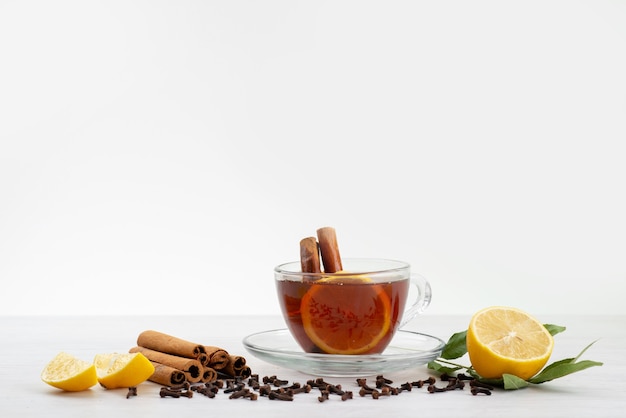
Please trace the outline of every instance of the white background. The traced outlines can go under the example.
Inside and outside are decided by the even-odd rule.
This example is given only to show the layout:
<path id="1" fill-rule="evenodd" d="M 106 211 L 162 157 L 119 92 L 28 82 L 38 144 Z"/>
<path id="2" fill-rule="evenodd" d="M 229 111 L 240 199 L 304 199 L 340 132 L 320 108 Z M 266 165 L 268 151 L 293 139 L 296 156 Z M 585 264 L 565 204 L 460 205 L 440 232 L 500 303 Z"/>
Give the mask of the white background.
<path id="1" fill-rule="evenodd" d="M 625 313 L 626 251 L 625 141 L 626 137 L 626 1 L 305 1 L 0 1 L 0 314 L 278 314 L 272 270 L 277 263 L 298 260 L 298 241 L 322 226 L 335 226 L 343 257 L 381 257 L 405 260 L 431 281 L 434 295 L 428 314 L 469 314 L 489 304 L 513 305 L 535 313 Z"/>

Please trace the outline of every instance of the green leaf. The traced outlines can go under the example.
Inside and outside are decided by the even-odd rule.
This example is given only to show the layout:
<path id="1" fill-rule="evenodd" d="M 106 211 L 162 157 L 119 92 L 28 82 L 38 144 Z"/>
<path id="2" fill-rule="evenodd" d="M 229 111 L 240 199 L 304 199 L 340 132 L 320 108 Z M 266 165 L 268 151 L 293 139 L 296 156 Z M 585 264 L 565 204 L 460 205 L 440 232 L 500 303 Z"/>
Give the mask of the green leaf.
<path id="1" fill-rule="evenodd" d="M 445 359 L 455 359 L 460 357 L 467 353 L 466 342 L 466 337 L 467 331 L 462 331 L 456 333 L 452 335 L 444 347 L 442 352 L 441 357 Z"/>
<path id="2" fill-rule="evenodd" d="M 529 386 L 529 382 L 521 378 L 511 374 L 503 374 L 502 378 L 505 391 L 506 390 L 515 390 Z"/>
<path id="3" fill-rule="evenodd" d="M 598 341 L 599 340 L 595 340 L 584 348 L 578 355 L 574 360 L 575 361 L 577 361 L 590 347 Z"/>
<path id="4" fill-rule="evenodd" d="M 504 382 L 503 378 L 496 379 L 494 378 L 489 378 L 491 379 L 484 378 L 474 372 L 475 373 L 471 374 L 475 379 L 481 382 L 495 387 L 504 388 Z"/>
<path id="5" fill-rule="evenodd" d="M 576 363 L 562 361 L 547 367 L 541 372 L 529 380 L 530 383 L 537 384 L 541 384 L 585 369 L 596 366 L 602 366 L 604 363 L 588 360 L 584 360 Z"/>
<path id="6" fill-rule="evenodd" d="M 432 361 L 427 364 L 428 368 L 436 372 L 443 374 L 444 373 L 449 374 L 453 374 L 457 371 L 465 368 L 461 366 L 456 366 L 452 367 L 443 365 L 435 361 Z"/>
<path id="7" fill-rule="evenodd" d="M 553 363 L 545 367 L 540 373 L 529 379 L 529 382 L 537 384 L 543 383 L 595 366 L 602 366 L 604 363 L 589 360 L 579 361 L 578 360 L 597 340 L 588 345 L 574 358 L 568 358 Z"/>
<path id="8" fill-rule="evenodd" d="M 567 327 L 550 324 L 544 324 L 544 326 L 552 336 L 553 336 L 560 333 L 565 331 Z"/>

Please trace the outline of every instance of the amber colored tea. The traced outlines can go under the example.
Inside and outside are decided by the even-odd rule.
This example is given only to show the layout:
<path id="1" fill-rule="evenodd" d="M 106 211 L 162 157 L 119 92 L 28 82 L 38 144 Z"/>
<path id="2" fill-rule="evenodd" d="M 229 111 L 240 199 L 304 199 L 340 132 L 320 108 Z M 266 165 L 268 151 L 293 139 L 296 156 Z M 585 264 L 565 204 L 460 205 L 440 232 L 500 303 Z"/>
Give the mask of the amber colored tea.
<path id="1" fill-rule="evenodd" d="M 335 354 L 364 354 L 381 353 L 389 343 L 400 324 L 406 301 L 410 282 L 409 278 L 390 281 L 374 281 L 361 277 L 344 277 L 339 279 L 297 280 L 277 280 L 276 284 L 282 311 L 290 331 L 305 352 L 313 352 Z"/>

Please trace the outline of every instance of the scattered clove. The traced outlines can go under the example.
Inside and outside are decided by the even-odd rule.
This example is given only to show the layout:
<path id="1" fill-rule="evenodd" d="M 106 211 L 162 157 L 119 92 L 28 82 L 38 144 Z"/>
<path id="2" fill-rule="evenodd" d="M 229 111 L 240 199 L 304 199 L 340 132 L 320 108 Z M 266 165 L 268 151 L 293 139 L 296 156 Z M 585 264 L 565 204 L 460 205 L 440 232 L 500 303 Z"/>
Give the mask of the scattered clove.
<path id="1" fill-rule="evenodd" d="M 257 400 L 257 395 L 246 388 L 230 393 L 229 399 L 233 399 L 246 398 L 252 400 Z"/>
<path id="2" fill-rule="evenodd" d="M 278 387 L 283 386 L 288 384 L 288 382 L 289 381 L 280 379 L 275 375 L 271 375 L 273 376 L 264 376 L 262 380 L 263 384 L 270 384 L 276 387 Z"/>
<path id="3" fill-rule="evenodd" d="M 272 393 L 272 390 L 270 385 L 269 384 L 265 384 L 259 388 L 259 395 L 262 396 L 269 396 L 270 393 Z"/>
<path id="4" fill-rule="evenodd" d="M 341 385 L 339 383 L 338 385 L 328 384 L 326 388 L 327 391 L 331 393 L 339 395 L 343 395 L 345 393 L 342 389 Z"/>
<path id="5" fill-rule="evenodd" d="M 132 386 L 128 388 L 128 392 L 126 396 L 127 399 L 133 396 L 137 396 L 137 387 L 133 386 Z"/>
<path id="6" fill-rule="evenodd" d="M 300 393 L 309 393 L 311 390 L 312 389 L 310 385 L 307 384 L 307 385 L 300 387 L 295 388 L 291 388 L 287 389 L 287 393 L 292 395 Z"/>
<path id="7" fill-rule="evenodd" d="M 389 384 L 393 383 L 393 381 L 384 377 L 383 375 L 378 375 L 376 378 L 377 383 L 379 381 L 380 381 L 384 383 Z"/>
<path id="8" fill-rule="evenodd" d="M 385 386 L 381 388 L 380 393 L 381 396 L 389 396 L 393 394 L 392 392 L 392 388 L 389 387 L 389 386 Z"/>
<path id="9" fill-rule="evenodd" d="M 401 383 L 400 388 L 402 390 L 411 391 L 413 386 L 410 382 L 407 382 L 402 384 Z"/>
<path id="10" fill-rule="evenodd" d="M 233 384 L 228 386 L 227 388 L 222 391 L 225 393 L 232 393 L 240 391 L 244 389 L 245 385 L 244 383 L 236 383 L 238 384 Z"/>
<path id="11" fill-rule="evenodd" d="M 434 393 L 445 392 L 448 390 L 445 388 L 440 388 L 438 387 L 434 384 L 430 384 L 427 389 L 429 393 Z"/>
<path id="12" fill-rule="evenodd" d="M 469 383 L 471 387 L 478 387 L 490 390 L 494 390 L 494 387 L 490 385 L 475 379 L 472 379 Z"/>
<path id="13" fill-rule="evenodd" d="M 294 400 L 293 396 L 291 396 L 285 393 L 280 393 L 275 391 L 271 391 L 268 396 L 269 399 L 274 400 L 288 401 L 292 401 Z"/>
<path id="14" fill-rule="evenodd" d="M 344 389 L 341 384 L 333 384 L 326 381 L 322 378 L 307 380 L 305 385 L 298 382 L 291 383 L 276 376 L 265 376 L 260 380 L 257 374 L 252 374 L 247 377 L 237 376 L 233 378 L 220 379 L 202 384 L 191 384 L 187 382 L 178 385 L 162 387 L 159 393 L 161 397 L 193 397 L 193 391 L 213 399 L 219 391 L 229 394 L 229 399 L 242 399 L 257 400 L 260 395 L 272 400 L 293 401 L 296 394 L 309 393 L 315 388 L 319 389 L 318 402 L 325 402 L 335 394 L 343 401 L 354 398 L 353 392 Z M 479 381 L 472 377 L 463 374 L 453 375 L 443 373 L 440 377 L 441 381 L 447 383 L 445 387 L 436 386 L 437 379 L 431 376 L 426 379 L 403 383 L 396 387 L 392 385 L 393 381 L 381 375 L 376 376 L 375 387 L 368 386 L 366 378 L 357 378 L 356 383 L 359 388 L 358 396 L 363 397 L 369 396 L 373 399 L 378 399 L 382 396 L 395 396 L 404 391 L 411 391 L 414 387 L 421 388 L 426 386 L 428 393 L 437 393 L 456 390 L 463 390 L 467 381 L 471 387 L 471 394 L 475 396 L 480 394 L 489 396 L 494 387 Z M 137 396 L 137 387 L 130 387 L 126 397 Z"/>
<path id="15" fill-rule="evenodd" d="M 324 391 L 321 391 L 321 395 L 318 397 L 318 401 L 321 402 L 323 402 L 329 399 L 329 394 L 330 392 L 326 390 L 322 390 Z"/>
<path id="16" fill-rule="evenodd" d="M 422 388 L 425 385 L 431 385 L 436 383 L 436 379 L 434 377 L 430 376 L 430 377 L 424 380 L 420 380 L 413 382 L 412 383 L 413 386 L 418 388 Z"/>
<path id="17" fill-rule="evenodd" d="M 205 385 L 192 386 L 191 389 L 192 390 L 210 398 L 214 398 L 219 389 L 218 387 L 210 383 L 206 383 Z"/>
<path id="18" fill-rule="evenodd" d="M 479 394 L 483 394 L 489 396 L 491 395 L 491 391 L 488 389 L 481 387 L 480 387 L 475 386 L 471 388 L 471 394 L 475 396 Z"/>
<path id="19" fill-rule="evenodd" d="M 178 389 L 166 387 L 162 387 L 160 391 L 160 395 L 162 398 L 165 397 L 171 397 L 175 398 L 184 397 L 192 398 L 193 394 L 193 391 L 184 389 Z"/>
<path id="20" fill-rule="evenodd" d="M 370 392 L 375 390 L 375 389 L 368 386 L 365 378 L 360 378 L 358 379 L 357 380 L 357 384 L 362 388 Z"/>

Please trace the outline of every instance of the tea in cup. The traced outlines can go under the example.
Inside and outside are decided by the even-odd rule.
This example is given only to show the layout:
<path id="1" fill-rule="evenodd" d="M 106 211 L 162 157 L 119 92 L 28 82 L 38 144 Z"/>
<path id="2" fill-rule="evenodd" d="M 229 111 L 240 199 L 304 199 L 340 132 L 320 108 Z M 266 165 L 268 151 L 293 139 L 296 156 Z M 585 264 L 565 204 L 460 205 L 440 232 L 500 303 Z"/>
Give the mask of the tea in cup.
<path id="1" fill-rule="evenodd" d="M 305 352 L 349 355 L 382 353 L 391 341 L 396 331 L 427 308 L 431 299 L 431 286 L 424 277 L 411 273 L 409 264 L 401 261 L 381 259 L 344 259 L 341 271 L 331 273 L 302 271 L 301 262 L 293 262 L 280 265 L 275 268 L 275 282 L 282 314 L 292 335 Z M 417 296 L 407 307 L 407 301 L 411 285 L 417 289 Z"/>

